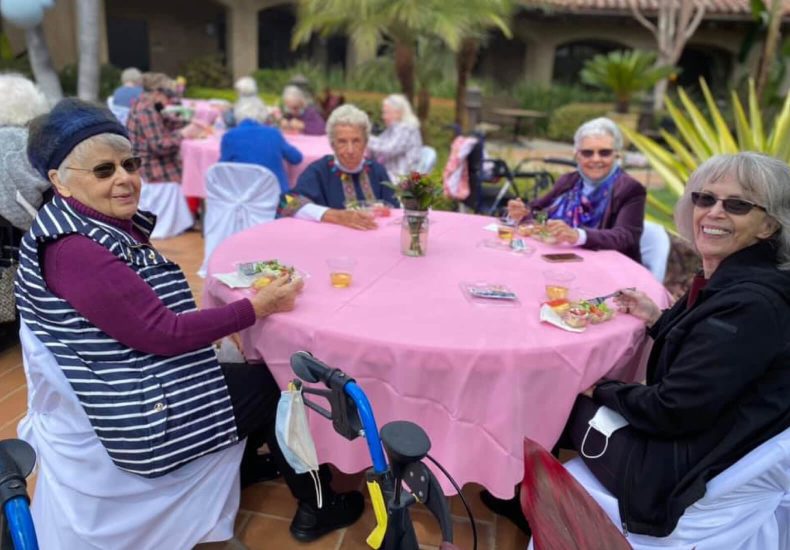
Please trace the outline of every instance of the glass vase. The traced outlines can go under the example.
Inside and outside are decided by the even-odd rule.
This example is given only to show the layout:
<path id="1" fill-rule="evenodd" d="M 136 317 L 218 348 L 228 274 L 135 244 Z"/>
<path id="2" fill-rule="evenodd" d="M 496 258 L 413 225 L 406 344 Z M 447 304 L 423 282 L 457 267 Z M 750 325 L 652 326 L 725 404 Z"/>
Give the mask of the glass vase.
<path id="1" fill-rule="evenodd" d="M 404 255 L 411 256 L 424 256 L 427 251 L 428 234 L 429 226 L 428 211 L 405 210 L 402 220 L 401 229 L 401 251 Z"/>

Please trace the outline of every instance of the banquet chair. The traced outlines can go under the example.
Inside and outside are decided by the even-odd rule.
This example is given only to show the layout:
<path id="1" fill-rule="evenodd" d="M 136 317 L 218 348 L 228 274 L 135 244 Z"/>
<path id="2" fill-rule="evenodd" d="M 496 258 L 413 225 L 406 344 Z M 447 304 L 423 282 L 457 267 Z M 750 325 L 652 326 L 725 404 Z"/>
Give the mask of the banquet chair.
<path id="1" fill-rule="evenodd" d="M 112 96 L 108 96 L 107 101 L 107 105 L 110 110 L 115 116 L 119 121 L 119 122 L 125 126 L 130 112 L 130 108 L 118 105 L 115 105 Z"/>
<path id="2" fill-rule="evenodd" d="M 240 499 L 239 469 L 245 442 L 203 456 L 170 473 L 154 478 L 146 478 L 123 471 L 113 463 L 96 434 L 74 391 L 52 353 L 23 321 L 19 330 L 28 393 L 27 412 L 18 425 L 18 435 L 34 448 L 37 456 L 37 475 L 31 509 L 40 548 L 50 550 L 136 550 L 142 548 L 191 548 L 201 542 L 216 542 L 231 539 Z"/>
<path id="3" fill-rule="evenodd" d="M 262 166 L 244 163 L 221 162 L 211 166 L 206 174 L 206 190 L 205 211 L 203 227 L 205 240 L 204 259 L 198 274 L 204 277 L 207 271 L 208 262 L 212 252 L 225 238 L 254 225 L 274 220 L 280 195 L 280 186 L 277 178 L 272 171 Z"/>
<path id="4" fill-rule="evenodd" d="M 437 154 L 435 148 L 428 146 L 422 146 L 420 149 L 420 155 L 419 164 L 417 169 L 420 173 L 427 174 L 433 170 L 437 161 Z"/>
<path id="5" fill-rule="evenodd" d="M 143 181 L 139 203 L 139 209 L 153 213 L 158 217 L 154 230 L 150 236 L 151 239 L 162 239 L 179 235 L 193 226 L 194 220 L 179 183 L 172 182 L 150 183 Z"/>
<path id="6" fill-rule="evenodd" d="M 695 550 L 777 550 L 790 548 L 790 428 L 759 446 L 708 482 L 705 495 L 698 501 L 686 509 L 673 532 L 667 537 L 660 538 L 632 533 L 628 534 L 628 542 L 637 550 L 670 549 Z M 621 525 L 617 499 L 600 484 L 581 459 L 577 457 L 566 463 L 565 467 L 599 504 L 617 527 Z"/>
<path id="7" fill-rule="evenodd" d="M 655 222 L 645 220 L 643 230 L 640 241 L 641 260 L 643 265 L 648 268 L 654 276 L 659 282 L 663 283 L 666 272 L 668 259 L 670 251 L 671 244 L 669 236 L 663 226 Z"/>

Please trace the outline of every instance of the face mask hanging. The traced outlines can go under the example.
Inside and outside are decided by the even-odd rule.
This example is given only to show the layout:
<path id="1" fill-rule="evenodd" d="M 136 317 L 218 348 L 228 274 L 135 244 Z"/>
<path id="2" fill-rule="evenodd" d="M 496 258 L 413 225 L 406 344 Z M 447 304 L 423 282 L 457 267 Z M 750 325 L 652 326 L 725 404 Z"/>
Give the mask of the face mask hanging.
<path id="1" fill-rule="evenodd" d="M 628 425 L 628 421 L 617 412 L 605 406 L 601 406 L 590 420 L 580 447 L 580 452 L 584 458 L 594 459 L 602 457 L 607 449 L 610 436 L 616 431 Z M 585 448 L 586 441 L 591 429 L 595 429 L 605 437 L 605 441 L 603 449 L 598 455 L 590 455 L 586 453 Z"/>
<path id="2" fill-rule="evenodd" d="M 322 495 L 320 479 L 318 473 L 319 467 L 317 455 L 307 420 L 306 409 L 301 390 L 297 388 L 290 382 L 288 390 L 282 391 L 277 410 L 275 432 L 278 443 L 285 459 L 298 474 L 309 473 L 315 485 L 317 508 L 322 508 Z"/>

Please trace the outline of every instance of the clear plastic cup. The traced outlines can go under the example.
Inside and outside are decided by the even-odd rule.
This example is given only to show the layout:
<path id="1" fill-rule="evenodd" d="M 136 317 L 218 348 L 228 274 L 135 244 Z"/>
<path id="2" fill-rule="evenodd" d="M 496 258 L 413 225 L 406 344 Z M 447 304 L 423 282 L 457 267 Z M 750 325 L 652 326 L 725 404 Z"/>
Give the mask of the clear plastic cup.
<path id="1" fill-rule="evenodd" d="M 327 258 L 327 265 L 329 269 L 330 281 L 331 285 L 335 288 L 347 288 L 352 284 L 353 272 L 356 265 L 356 261 L 353 257 L 343 256 Z"/>
<path id="2" fill-rule="evenodd" d="M 546 295 L 549 300 L 567 300 L 569 297 L 569 291 L 570 285 L 575 278 L 575 274 L 562 270 L 548 270 L 543 272 Z"/>

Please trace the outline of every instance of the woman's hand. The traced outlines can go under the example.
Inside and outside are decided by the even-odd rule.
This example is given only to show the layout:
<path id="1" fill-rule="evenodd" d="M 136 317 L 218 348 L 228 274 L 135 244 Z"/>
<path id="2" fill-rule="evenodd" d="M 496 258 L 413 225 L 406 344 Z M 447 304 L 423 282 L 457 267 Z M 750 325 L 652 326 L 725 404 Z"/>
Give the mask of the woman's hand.
<path id="1" fill-rule="evenodd" d="M 351 210 L 329 209 L 324 215 L 321 220 L 323 222 L 333 223 L 360 230 L 367 230 L 376 229 L 378 226 L 372 213 L 363 212 L 355 210 Z"/>
<path id="2" fill-rule="evenodd" d="M 546 225 L 549 234 L 556 238 L 558 242 L 562 243 L 575 244 L 579 239 L 579 231 L 576 229 L 569 226 L 562 220 L 549 220 Z"/>
<path id="3" fill-rule="evenodd" d="M 614 299 L 619 311 L 632 315 L 646 322 L 647 326 L 652 326 L 658 319 L 661 315 L 661 310 L 652 300 L 652 299 L 643 292 L 637 290 L 623 289 Z"/>
<path id="4" fill-rule="evenodd" d="M 508 215 L 511 219 L 517 222 L 530 214 L 529 210 L 520 198 L 515 198 L 517 199 L 510 200 L 507 205 Z"/>
<path id="5" fill-rule="evenodd" d="M 273 280 L 270 284 L 260 289 L 250 300 L 253 306 L 255 312 L 256 318 L 260 319 L 274 313 L 290 311 L 294 309 L 296 297 L 303 287 L 304 284 L 301 278 L 289 281 L 289 275 L 286 274 Z"/>

